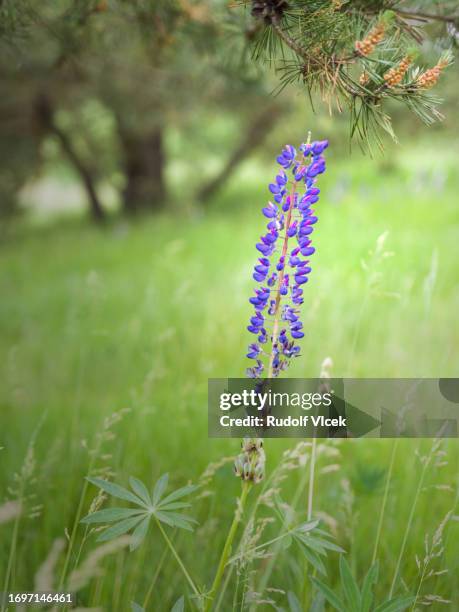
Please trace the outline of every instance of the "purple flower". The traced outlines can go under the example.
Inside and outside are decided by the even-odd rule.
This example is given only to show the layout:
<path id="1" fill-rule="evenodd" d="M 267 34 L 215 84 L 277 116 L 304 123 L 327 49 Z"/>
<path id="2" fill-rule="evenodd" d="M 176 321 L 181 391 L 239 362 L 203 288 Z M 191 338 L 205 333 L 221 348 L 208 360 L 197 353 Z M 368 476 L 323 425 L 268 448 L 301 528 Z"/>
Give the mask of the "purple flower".
<path id="1" fill-rule="evenodd" d="M 294 237 L 297 232 L 298 225 L 298 221 L 296 219 L 290 226 L 287 232 L 288 237 Z"/>
<path id="2" fill-rule="evenodd" d="M 266 207 L 262 209 L 263 214 L 268 218 L 274 218 L 277 216 L 278 210 L 277 206 L 276 206 L 271 202 L 270 201 Z"/>
<path id="3" fill-rule="evenodd" d="M 296 342 L 305 335 L 300 317 L 300 306 L 304 303 L 303 286 L 308 282 L 311 271 L 308 258 L 316 251 L 311 240 L 318 218 L 312 207 L 319 201 L 320 190 L 316 185 L 317 177 L 325 171 L 326 165 L 323 153 L 328 146 L 328 140 L 302 144 L 297 151 L 292 145 L 286 145 L 277 159 L 281 169 L 269 185 L 275 203 L 270 202 L 261 210 L 268 221 L 265 232 L 255 246 L 261 254 L 253 270 L 254 281 L 266 284 L 255 289 L 255 293 L 249 300 L 256 312 L 250 319 L 248 329 L 258 340 L 249 344 L 247 357 L 257 362 L 246 371 L 249 377 L 260 379 L 262 375 L 275 378 L 288 367 L 290 359 L 299 355 L 300 349 Z M 266 345 L 262 351 L 261 345 Z"/>
<path id="4" fill-rule="evenodd" d="M 247 357 L 251 359 L 256 359 L 261 351 L 261 349 L 258 344 L 254 343 L 253 343 L 249 345 L 248 350 Z"/>

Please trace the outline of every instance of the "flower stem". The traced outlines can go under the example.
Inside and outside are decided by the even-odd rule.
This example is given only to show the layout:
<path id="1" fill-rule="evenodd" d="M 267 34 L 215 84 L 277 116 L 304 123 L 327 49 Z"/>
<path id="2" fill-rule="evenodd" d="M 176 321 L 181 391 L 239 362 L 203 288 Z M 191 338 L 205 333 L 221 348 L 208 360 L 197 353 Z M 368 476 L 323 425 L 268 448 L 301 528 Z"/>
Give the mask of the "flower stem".
<path id="1" fill-rule="evenodd" d="M 277 287 L 277 293 L 275 302 L 272 338 L 272 349 L 269 363 L 268 378 L 272 378 L 273 370 L 273 364 L 275 356 L 274 349 L 277 342 L 279 323 L 279 309 L 281 297 L 280 291 L 282 286 L 285 272 L 285 264 L 279 275 Z M 285 228 L 285 235 L 283 240 L 282 255 L 285 258 L 287 251 L 289 237 L 288 232 L 291 222 L 295 199 L 296 186 L 296 182 L 294 182 L 291 189 L 290 198 L 290 205 L 287 216 Z"/>
<path id="2" fill-rule="evenodd" d="M 269 558 L 265 569 L 261 577 L 260 582 L 257 588 L 257 592 L 263 593 L 267 586 L 275 565 L 277 557 L 281 549 L 281 544 L 279 541 L 274 547 Z M 291 503 L 291 507 L 295 510 L 304 492 L 308 480 L 309 472 L 304 470 L 296 491 Z M 288 530 L 283 526 L 282 531 L 283 535 L 288 533 Z M 255 611 L 255 604 L 251 605 L 250 612 Z"/>
<path id="3" fill-rule="evenodd" d="M 150 584 L 149 588 L 145 596 L 142 607 L 146 609 L 152 594 L 155 585 L 158 577 L 166 558 L 168 552 L 168 548 L 165 548 Z"/>
<path id="4" fill-rule="evenodd" d="M 161 524 L 159 520 L 155 518 L 156 522 L 168 546 L 178 563 L 184 575 L 191 587 L 195 595 L 199 598 L 201 595 L 185 566 L 172 543 L 164 529 Z"/>
<path id="5" fill-rule="evenodd" d="M 243 481 L 242 490 L 234 516 L 232 523 L 229 530 L 216 573 L 204 610 L 206 612 L 210 612 L 214 600 L 219 588 L 231 550 L 238 526 L 241 520 L 246 501 L 251 485 L 250 481 Z"/>
<path id="6" fill-rule="evenodd" d="M 372 565 L 376 562 L 377 555 L 382 528 L 383 521 L 388 498 L 388 495 L 392 478 L 393 469 L 395 461 L 396 451 L 398 443 L 398 439 L 396 439 L 393 444 L 389 468 L 386 480 L 384 493 L 381 508 L 374 547 L 372 561 Z"/>
<path id="7" fill-rule="evenodd" d="M 420 593 L 422 585 L 424 581 L 425 576 L 427 567 L 427 564 L 425 560 L 424 560 L 422 573 L 420 579 L 416 593 L 414 601 L 411 608 L 411 612 L 414 612 Z"/>
<path id="8" fill-rule="evenodd" d="M 309 478 L 308 497 L 307 520 L 310 521 L 312 517 L 313 505 L 314 488 L 315 472 L 315 468 L 317 445 L 317 440 L 314 436 L 312 443 L 311 457 L 310 464 Z"/>
<path id="9" fill-rule="evenodd" d="M 398 559 L 389 594 L 389 599 L 392 597 L 399 574 L 401 563 L 405 550 L 409 534 L 413 521 L 418 500 L 423 487 L 425 476 L 432 455 L 432 451 L 423 461 L 423 465 L 416 490 L 404 535 Z"/>

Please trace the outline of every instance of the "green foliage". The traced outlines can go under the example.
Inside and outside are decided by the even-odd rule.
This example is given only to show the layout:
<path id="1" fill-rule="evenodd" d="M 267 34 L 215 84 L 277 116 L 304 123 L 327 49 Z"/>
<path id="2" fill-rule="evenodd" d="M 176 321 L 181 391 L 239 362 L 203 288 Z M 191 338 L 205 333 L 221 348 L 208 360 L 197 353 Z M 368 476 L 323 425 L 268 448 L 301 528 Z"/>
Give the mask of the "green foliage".
<path id="1" fill-rule="evenodd" d="M 183 612 L 185 607 L 185 601 L 183 596 L 181 596 L 176 602 L 171 609 L 171 612 Z"/>
<path id="2" fill-rule="evenodd" d="M 311 578 L 313 582 L 331 606 L 339 612 L 369 612 L 370 609 L 376 612 L 401 612 L 413 604 L 415 598 L 412 596 L 402 596 L 390 599 L 379 605 L 374 606 L 373 601 L 372 587 L 377 582 L 378 570 L 378 564 L 376 563 L 371 566 L 364 580 L 361 591 L 356 580 L 353 575 L 348 563 L 343 555 L 340 556 L 340 574 L 343 597 L 338 596 L 333 590 L 320 580 L 313 576 Z"/>
<path id="3" fill-rule="evenodd" d="M 313 520 L 304 522 L 292 527 L 291 523 L 292 517 L 288 510 L 286 510 L 280 498 L 277 497 L 275 507 L 276 513 L 282 524 L 284 529 L 284 538 L 288 538 L 286 547 L 291 539 L 296 542 L 305 558 L 314 568 L 319 573 L 326 575 L 327 573 L 324 561 L 328 551 L 341 553 L 345 552 L 343 548 L 331 541 L 332 537 L 329 533 L 322 529 L 318 528 L 319 520 Z"/>
<path id="4" fill-rule="evenodd" d="M 152 152 L 154 137 L 172 123 L 182 131 L 193 124 L 196 111 L 206 106 L 211 112 L 216 108 L 245 117 L 268 90 L 255 70 L 249 75 L 239 59 L 244 44 L 234 35 L 231 40 L 232 54 L 221 48 L 229 12 L 224 1 L 203 0 L 198 3 L 171 1 L 82 0 L 77 2 L 53 1 L 33 2 L 5 0 L 0 5 L 0 84 L 3 93 L 0 107 L 0 211 L 8 212 L 17 206 L 20 189 L 44 168 L 44 161 L 70 167 L 77 177 L 81 175 L 78 166 L 87 168 L 96 190 L 111 185 L 126 209 L 133 204 L 127 194 L 134 193 L 138 208 L 157 209 L 167 201 L 164 175 L 167 152 L 163 146 L 155 156 Z M 56 135 L 55 126 L 64 131 L 80 163 L 75 162 Z M 51 156 L 41 155 L 50 149 L 50 141 L 56 152 Z M 48 111 L 42 113 L 43 101 Z M 141 203 L 140 193 L 146 193 Z"/>
<path id="5" fill-rule="evenodd" d="M 183 612 L 185 608 L 185 601 L 183 596 L 178 599 L 170 610 L 170 612 Z M 145 608 L 134 602 L 131 602 L 131 612 L 145 612 Z"/>
<path id="6" fill-rule="evenodd" d="M 260 206 L 268 195 L 262 176 L 271 177 L 272 159 L 248 164 L 216 202 L 214 212 L 204 217 L 159 216 L 141 223 L 110 224 L 103 233 L 76 220 L 17 226 L 2 244 L 0 323 L 0 433 L 0 480 L 3 491 L 16 484 L 12 475 L 20 471 L 33 430 L 43 420 L 35 445 L 33 481 L 26 488 L 26 507 L 45 506 L 39 517 L 21 516 L 10 590 L 29 590 L 55 539 L 71 529 L 80 502 L 85 513 L 93 488 L 82 496 L 82 481 L 87 474 L 123 484 L 130 495 L 139 496 L 128 484 L 128 474 L 136 474 L 145 484 L 169 470 L 175 477 L 170 493 L 219 462 L 223 454 L 231 457 L 239 450 L 235 440 L 207 440 L 207 377 L 242 375 L 248 334 L 234 332 L 246 327 L 254 237 L 260 228 Z M 386 159 L 349 158 L 343 150 L 333 160 L 333 169 L 323 190 L 330 195 L 320 208 L 317 260 L 307 299 L 308 334 L 304 344 L 308 359 L 295 361 L 293 377 L 316 377 L 325 356 L 333 357 L 333 374 L 361 376 L 456 376 L 459 297 L 457 289 L 458 259 L 451 256 L 458 242 L 456 145 L 433 132 L 427 142 L 391 149 Z M 364 601 L 364 576 L 369 567 L 383 490 L 352 487 L 359 464 L 387 471 L 393 441 L 353 440 L 330 444 L 332 471 L 319 455 L 314 505 L 331 524 L 327 528 L 354 563 Z M 120 551 L 99 561 L 99 571 L 80 592 L 83 607 L 130 609 L 132 599 L 142 605 L 151 582 L 154 594 L 146 610 L 169 611 L 187 586 L 169 550 L 151 528 L 141 548 L 130 554 Z M 193 500 L 192 515 L 201 525 L 191 534 L 160 523 L 170 535 L 185 564 L 207 585 L 211 583 L 240 487 L 228 463 L 210 468 L 211 478 Z M 379 550 L 381 572 L 371 589 L 378 604 L 387 599 L 421 467 L 415 453 L 426 454 L 430 441 L 403 440 L 399 442 Z M 406 544 L 399 579 L 414 591 L 420 579 L 414 555 L 422 553 L 425 534 L 434 532 L 439 520 L 454 506 L 455 492 L 446 489 L 457 480 L 458 445 L 452 439 L 445 446 L 447 465 L 428 473 Z M 268 586 L 293 592 L 305 610 L 314 596 L 315 612 L 332 609 L 319 594 L 312 594 L 307 574 L 314 572 L 296 539 L 278 554 Z M 458 602 L 459 586 L 454 578 L 458 524 L 452 521 L 444 535 L 444 554 L 433 569 L 452 571 L 425 581 L 417 605 L 431 592 Z M 353 364 L 349 369 L 349 355 L 368 282 L 367 272 L 359 266 L 387 230 L 386 248 L 395 253 L 378 267 L 378 292 L 371 290 L 361 319 Z M 80 549 L 82 561 L 114 542 L 98 543 L 78 524 L 68 572 L 72 572 Z M 336 552 L 320 556 L 327 573 L 315 576 L 342 598 Z M 267 478 L 272 474 L 292 440 L 268 441 Z M 289 504 L 301 477 L 299 470 L 283 473 L 284 480 L 273 484 Z M 7 567 L 12 538 L 12 522 L 0 524 L 0 568 Z M 272 522 L 273 508 L 260 507 L 259 516 L 268 521 L 261 542 L 279 536 L 279 521 Z M 94 450 L 115 408 L 131 408 L 123 420 L 115 423 L 100 450 Z M 234 569 L 221 608 L 230 609 L 237 576 Z M 346 514 L 343 481 L 350 484 L 355 503 Z M 288 610 L 287 596 L 271 591 L 267 594 Z M 112 505 L 142 511 L 143 507 L 122 499 Z M 426 308 L 424 285 L 429 278 L 430 298 Z M 265 566 L 266 559 L 255 559 L 253 570 Z M 297 508 L 304 512 L 306 501 L 303 492 Z"/>
<path id="7" fill-rule="evenodd" d="M 132 540 L 130 546 L 131 551 L 139 547 L 145 538 L 151 519 L 153 518 L 170 526 L 193 531 L 192 523 L 197 522 L 187 515 L 175 511 L 189 508 L 191 504 L 179 500 L 195 491 L 198 486 L 188 485 L 180 488 L 165 496 L 164 495 L 168 482 L 168 474 L 164 474 L 156 483 L 151 494 L 143 483 L 136 478 L 130 477 L 129 482 L 132 492 L 118 485 L 99 478 L 88 477 L 87 480 L 112 497 L 133 503 L 138 508 L 110 508 L 96 511 L 87 515 L 81 522 L 86 524 L 109 523 L 115 523 L 111 527 L 107 527 L 97 538 L 98 542 L 108 541 L 120 536 L 132 530 Z"/>
<path id="8" fill-rule="evenodd" d="M 302 612 L 302 609 L 301 604 L 296 595 L 291 591 L 290 590 L 287 594 L 288 603 L 289 603 L 290 612 Z"/>
<path id="9" fill-rule="evenodd" d="M 399 70 L 402 60 L 408 56 L 413 64 L 427 36 L 431 41 L 442 37 L 441 45 L 451 46 L 453 38 L 446 42 L 444 29 L 430 27 L 431 22 L 438 22 L 443 25 L 459 21 L 459 17 L 448 11 L 454 4 L 448 3 L 440 8 L 441 12 L 432 11 L 428 18 L 416 18 L 419 2 L 404 10 L 396 3 L 388 1 L 362 2 L 354 0 L 295 0 L 288 2 L 273 0 L 254 0 L 244 3 L 251 6 L 252 14 L 257 23 L 257 34 L 253 47 L 254 58 L 266 60 L 280 72 L 281 88 L 298 81 L 304 85 L 312 101 L 313 94 L 318 93 L 330 110 L 347 108 L 350 114 L 351 136 L 358 136 L 362 143 L 367 144 L 374 138 L 380 143 L 380 132 L 385 131 L 395 138 L 388 109 L 388 102 L 400 102 L 428 125 L 441 117 L 437 108 L 441 100 L 419 85 L 420 68 L 404 68 L 399 80 L 390 81 L 391 71 Z M 452 55 L 448 51 L 440 58 L 444 69 L 452 60 Z"/>

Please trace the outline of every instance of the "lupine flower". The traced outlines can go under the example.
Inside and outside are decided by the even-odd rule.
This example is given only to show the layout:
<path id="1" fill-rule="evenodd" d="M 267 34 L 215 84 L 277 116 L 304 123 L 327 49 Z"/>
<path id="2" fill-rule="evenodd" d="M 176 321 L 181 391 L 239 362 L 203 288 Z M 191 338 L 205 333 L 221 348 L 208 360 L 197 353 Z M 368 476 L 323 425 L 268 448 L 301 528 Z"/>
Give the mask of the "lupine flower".
<path id="1" fill-rule="evenodd" d="M 299 308 L 303 302 L 303 288 L 311 274 L 310 257 L 316 252 L 311 240 L 318 218 L 312 206 L 319 201 L 320 190 L 316 185 L 317 177 L 325 172 L 326 166 L 323 153 L 328 146 L 328 140 L 303 143 L 297 150 L 291 145 L 286 145 L 276 160 L 282 168 L 268 188 L 275 202 L 270 201 L 261 211 L 268 220 L 265 232 L 255 245 L 261 255 L 254 266 L 253 279 L 260 285 L 249 300 L 255 311 L 251 317 L 247 329 L 255 337 L 248 347 L 247 357 L 256 363 L 246 371 L 249 377 L 257 379 L 263 376 L 276 377 L 288 367 L 290 359 L 299 355 L 300 347 L 295 343 L 305 336 Z M 242 473 L 242 468 L 237 470 Z"/>
<path id="2" fill-rule="evenodd" d="M 263 442 L 259 439 L 246 438 L 241 445 L 241 453 L 235 458 L 234 466 L 235 474 L 243 480 L 252 482 L 256 484 L 263 479 L 265 470 L 265 454 L 263 448 Z"/>

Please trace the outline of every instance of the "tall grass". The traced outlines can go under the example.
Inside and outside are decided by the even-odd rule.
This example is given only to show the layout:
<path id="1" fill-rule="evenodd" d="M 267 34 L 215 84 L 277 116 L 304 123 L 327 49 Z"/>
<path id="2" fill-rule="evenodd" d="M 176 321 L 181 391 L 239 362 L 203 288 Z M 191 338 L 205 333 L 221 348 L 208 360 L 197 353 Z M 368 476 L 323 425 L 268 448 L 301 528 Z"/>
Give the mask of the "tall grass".
<path id="1" fill-rule="evenodd" d="M 266 196 L 258 189 L 258 174 L 249 165 L 216 203 L 216 211 L 205 218 L 161 218 L 130 225 L 113 225 L 103 232 L 74 223 L 33 229 L 22 227 L 2 246 L 0 321 L 0 457 L 1 509 L 32 494 L 27 512 L 4 511 L 5 522 L 0 522 L 0 586 L 15 591 L 32 589 L 37 572 L 49 556 L 54 540 L 66 539 L 53 570 L 54 585 L 65 584 L 85 568 L 90 568 L 78 591 L 78 605 L 126 612 L 134 600 L 149 610 L 169 610 L 184 594 L 190 610 L 195 602 L 174 557 L 158 530 L 151 532 L 139 551 L 127 552 L 127 540 L 114 549 L 100 551 L 93 533 L 78 521 L 94 503 L 108 505 L 85 486 L 84 476 L 101 476 L 125 484 L 130 473 L 149 483 L 168 470 L 174 486 L 198 479 L 209 463 L 237 453 L 237 442 L 207 439 L 206 392 L 208 376 L 239 376 L 245 365 L 242 358 L 248 338 L 244 334 L 254 237 L 258 227 L 258 204 Z M 324 355 L 332 356 L 336 377 L 349 372 L 357 376 L 457 376 L 459 265 L 454 257 L 459 231 L 455 198 L 459 184 L 450 158 L 438 156 L 447 180 L 440 188 L 435 181 L 435 165 L 413 150 L 394 169 L 383 170 L 374 162 L 336 164 L 323 191 L 334 195 L 321 203 L 315 273 L 308 286 L 306 356 L 292 365 L 291 376 L 316 376 Z M 268 444 L 267 481 L 251 492 L 213 603 L 220 610 L 295 606 L 322 600 L 309 578 L 323 579 L 289 531 L 309 518 L 319 518 L 334 542 L 345 550 L 359 589 L 373 557 L 379 560 L 379 576 L 373 587 L 378 603 L 391 593 L 413 592 L 419 602 L 430 595 L 457 602 L 455 541 L 459 527 L 453 519 L 448 522 L 440 570 L 451 570 L 426 579 L 415 565 L 426 533 L 432 533 L 454 505 L 459 457 L 455 440 L 445 445 L 448 463 L 440 472 L 424 469 L 414 455 L 415 441 L 399 441 L 395 457 L 391 441 L 347 441 L 341 445 L 317 444 L 312 466 L 310 444 L 294 452 L 291 442 L 273 439 Z M 193 534 L 165 531 L 200 592 L 210 591 L 241 487 L 227 461 L 209 470 L 202 491 L 193 502 L 192 511 L 199 524 Z M 393 257 L 383 260 L 379 291 L 372 291 L 359 318 L 369 278 L 359 264 L 386 230 Z M 341 597 L 340 553 L 331 550 L 321 561 L 327 570 L 326 585 Z M 34 472 L 19 493 L 13 475 L 20 472 L 34 431 L 47 410 L 33 446 Z M 108 416 L 126 408 L 131 409 L 110 428 L 110 438 L 96 446 Z M 344 499 L 352 493 L 352 530 Z M 430 442 L 420 441 L 420 455 L 429 454 Z M 448 605 L 432 600 L 432 608 Z M 32 508 L 42 505 L 39 517 Z"/>

